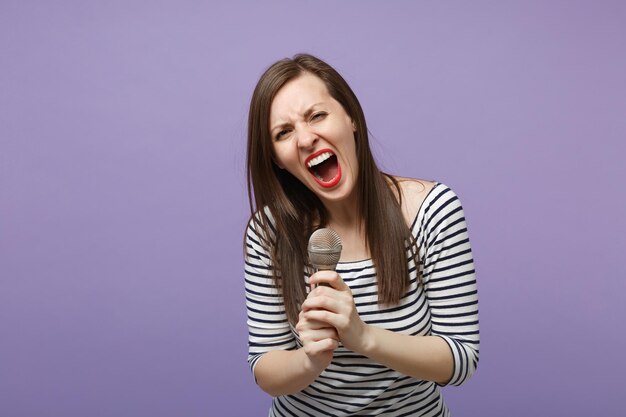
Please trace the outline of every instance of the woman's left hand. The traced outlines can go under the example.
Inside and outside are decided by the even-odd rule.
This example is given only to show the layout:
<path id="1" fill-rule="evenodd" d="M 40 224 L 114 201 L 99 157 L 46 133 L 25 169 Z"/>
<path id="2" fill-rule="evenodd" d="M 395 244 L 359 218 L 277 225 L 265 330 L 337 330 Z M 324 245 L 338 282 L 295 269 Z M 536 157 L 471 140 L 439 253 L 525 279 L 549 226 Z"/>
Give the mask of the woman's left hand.
<path id="1" fill-rule="evenodd" d="M 315 272 L 310 278 L 311 291 L 302 305 L 302 312 L 307 319 L 328 323 L 336 329 L 340 340 L 346 348 L 358 353 L 364 351 L 367 344 L 368 325 L 361 320 L 356 309 L 351 290 L 344 282 L 337 272 L 329 270 Z M 318 284 L 327 284 L 327 286 Z"/>

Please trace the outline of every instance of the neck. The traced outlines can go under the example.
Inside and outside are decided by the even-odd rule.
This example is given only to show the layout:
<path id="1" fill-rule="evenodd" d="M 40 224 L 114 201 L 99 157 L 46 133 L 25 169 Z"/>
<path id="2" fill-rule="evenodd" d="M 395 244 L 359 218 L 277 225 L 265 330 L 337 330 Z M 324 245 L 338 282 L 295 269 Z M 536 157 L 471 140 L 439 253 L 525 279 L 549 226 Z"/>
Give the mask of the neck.
<path id="1" fill-rule="evenodd" d="M 359 214 L 357 200 L 355 196 L 352 196 L 351 198 L 337 202 L 324 202 L 329 218 L 329 226 L 337 229 L 346 230 L 351 230 L 361 229 L 362 221 Z"/>
<path id="2" fill-rule="evenodd" d="M 328 213 L 328 226 L 337 232 L 341 238 L 343 247 L 340 261 L 354 261 L 367 259 L 371 258 L 369 247 L 366 237 L 366 233 L 365 226 L 362 219 L 357 210 L 358 206 L 356 198 L 348 201 L 337 202 L 333 204 L 324 203 Z"/>

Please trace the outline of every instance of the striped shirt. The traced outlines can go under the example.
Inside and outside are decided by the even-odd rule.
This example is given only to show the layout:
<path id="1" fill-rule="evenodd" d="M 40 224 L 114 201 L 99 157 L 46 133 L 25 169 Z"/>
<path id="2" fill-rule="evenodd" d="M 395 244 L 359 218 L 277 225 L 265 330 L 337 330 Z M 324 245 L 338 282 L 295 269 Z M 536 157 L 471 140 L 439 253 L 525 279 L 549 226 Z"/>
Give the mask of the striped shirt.
<path id="1" fill-rule="evenodd" d="M 473 260 L 462 206 L 456 194 L 444 184 L 437 183 L 424 200 L 411 226 L 411 230 L 418 243 L 423 286 L 418 283 L 415 263 L 409 258 L 410 288 L 397 306 L 378 305 L 376 275 L 372 260 L 339 263 L 336 270 L 351 289 L 358 313 L 365 323 L 408 335 L 437 335 L 447 342 L 453 355 L 454 370 L 449 385 L 460 385 L 470 377 L 477 367 L 479 352 L 478 302 Z M 438 384 L 409 377 L 379 364 L 340 345 L 335 351 L 331 363 L 310 386 L 296 394 L 274 397 L 269 416 L 450 416 L 441 396 Z M 268 248 L 263 247 L 251 221 L 246 237 L 245 287 L 249 335 L 249 363 L 252 371 L 263 353 L 276 349 L 296 350 L 302 346 L 296 331 L 287 321 L 280 292 L 273 286 L 271 265 Z M 304 273 L 304 278 L 308 285 L 308 276 Z"/>

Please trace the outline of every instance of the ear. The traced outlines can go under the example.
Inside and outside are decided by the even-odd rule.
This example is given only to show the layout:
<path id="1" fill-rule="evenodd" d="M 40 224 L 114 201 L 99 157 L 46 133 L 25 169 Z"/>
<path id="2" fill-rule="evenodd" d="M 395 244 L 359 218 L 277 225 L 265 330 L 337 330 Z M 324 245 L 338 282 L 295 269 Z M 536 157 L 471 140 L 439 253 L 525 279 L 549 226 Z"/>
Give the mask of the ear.
<path id="1" fill-rule="evenodd" d="M 353 132 L 356 132 L 357 131 L 356 124 L 353 119 L 352 121 L 351 119 L 352 128 Z"/>

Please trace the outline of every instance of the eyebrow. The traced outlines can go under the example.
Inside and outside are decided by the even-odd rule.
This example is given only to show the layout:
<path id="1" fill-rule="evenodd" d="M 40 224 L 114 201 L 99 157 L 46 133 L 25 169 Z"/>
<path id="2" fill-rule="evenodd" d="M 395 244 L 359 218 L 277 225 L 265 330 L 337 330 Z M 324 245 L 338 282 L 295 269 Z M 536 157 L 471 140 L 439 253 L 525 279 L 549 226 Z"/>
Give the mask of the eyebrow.
<path id="1" fill-rule="evenodd" d="M 313 112 L 315 107 L 319 105 L 323 104 L 323 102 L 317 102 L 319 103 L 315 103 L 308 107 L 308 108 L 304 113 L 303 115 L 305 119 L 309 117 Z M 290 123 L 285 122 L 274 126 L 274 127 L 270 128 L 270 132 L 274 132 L 276 129 L 285 127 L 290 126 Z"/>

